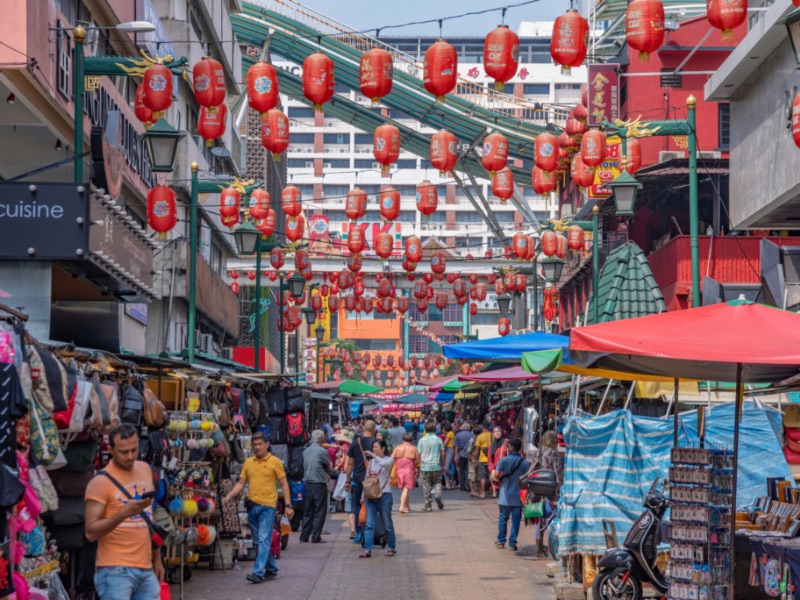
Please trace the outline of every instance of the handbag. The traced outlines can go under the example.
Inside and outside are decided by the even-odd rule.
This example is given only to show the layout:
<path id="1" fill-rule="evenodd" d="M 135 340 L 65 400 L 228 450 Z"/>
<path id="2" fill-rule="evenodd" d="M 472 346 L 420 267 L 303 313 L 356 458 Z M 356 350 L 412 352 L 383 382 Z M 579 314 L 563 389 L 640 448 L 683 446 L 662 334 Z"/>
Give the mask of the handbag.
<path id="1" fill-rule="evenodd" d="M 395 461 L 392 466 L 392 469 L 390 477 L 390 485 L 395 486 L 393 487 L 398 487 L 397 469 L 397 465 Z"/>
<path id="2" fill-rule="evenodd" d="M 46 471 L 43 466 L 39 465 L 34 468 L 30 469 L 29 474 L 30 483 L 38 496 L 42 505 L 43 512 L 50 512 L 58 509 L 58 495 L 53 482 Z"/>
<path id="3" fill-rule="evenodd" d="M 542 501 L 532 503 L 525 503 L 523 510 L 523 517 L 526 519 L 540 518 L 544 516 L 544 502 Z"/>
<path id="4" fill-rule="evenodd" d="M 9 466 L 0 462 L 0 493 L 0 509 L 9 509 L 15 506 L 22 498 L 25 493 L 26 489 L 25 485 L 19 480 L 19 473 L 15 471 Z"/>
<path id="5" fill-rule="evenodd" d="M 340 501 L 345 499 L 347 494 L 346 490 L 347 478 L 346 473 L 340 473 L 338 476 L 335 487 L 333 491 L 333 500 Z"/>
<path id="6" fill-rule="evenodd" d="M 367 460 L 359 437 L 358 446 L 361 451 L 362 457 L 367 469 L 367 473 L 362 483 L 364 498 L 376 500 L 381 498 L 382 492 L 378 475 L 373 475 L 370 471 L 371 463 L 367 464 Z"/>
<path id="7" fill-rule="evenodd" d="M 36 463 L 47 466 L 55 461 L 60 451 L 60 443 L 57 429 L 54 421 L 52 417 L 39 403 L 34 397 L 30 403 L 33 419 L 31 423 L 31 451 Z"/>
<path id="8" fill-rule="evenodd" d="M 161 548 L 169 533 L 165 527 L 153 521 L 147 513 L 143 511 L 140 515 L 150 529 L 152 549 Z M 121 485 L 115 478 L 105 471 L 100 471 L 100 474 L 105 476 L 131 501 L 133 498 L 124 486 Z"/>

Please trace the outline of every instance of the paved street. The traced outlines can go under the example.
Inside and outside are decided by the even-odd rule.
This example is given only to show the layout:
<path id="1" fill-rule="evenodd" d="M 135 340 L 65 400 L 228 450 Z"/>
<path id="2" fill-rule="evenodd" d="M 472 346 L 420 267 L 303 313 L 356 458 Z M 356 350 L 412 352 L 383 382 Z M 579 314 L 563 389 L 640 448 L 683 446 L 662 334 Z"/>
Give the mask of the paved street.
<path id="1" fill-rule="evenodd" d="M 241 569 L 229 572 L 196 570 L 184 590 L 184 597 L 199 600 L 274 598 L 282 600 L 323 600 L 374 597 L 409 600 L 479 599 L 502 596 L 543 600 L 554 600 L 552 581 L 545 576 L 545 561 L 532 560 L 533 528 L 522 528 L 518 554 L 494 548 L 497 509 L 495 501 L 471 499 L 465 492 L 444 491 L 445 510 L 428 513 L 416 512 L 421 506 L 421 491 L 415 490 L 412 497 L 412 515 L 393 514 L 398 536 L 398 554 L 392 558 L 383 557 L 383 549 L 375 548 L 371 560 L 357 559 L 359 547 L 349 541 L 349 530 L 343 514 L 330 515 L 325 527 L 330 533 L 327 544 L 299 544 L 297 534 L 292 535 L 288 548 L 279 559 L 280 574 L 276 580 L 257 585 L 246 582 L 245 576 L 253 566 L 250 562 L 241 562 Z M 173 600 L 178 598 L 178 586 L 172 586 Z M 395 508 L 399 505 L 396 493 Z"/>

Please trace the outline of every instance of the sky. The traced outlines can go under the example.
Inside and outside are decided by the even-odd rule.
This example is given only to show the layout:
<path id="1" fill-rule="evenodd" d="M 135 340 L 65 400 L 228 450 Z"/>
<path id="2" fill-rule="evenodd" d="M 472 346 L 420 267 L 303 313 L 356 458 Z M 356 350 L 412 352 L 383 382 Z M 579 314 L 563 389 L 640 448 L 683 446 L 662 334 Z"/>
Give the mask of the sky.
<path id="1" fill-rule="evenodd" d="M 425 0 L 299 0 L 302 4 L 355 29 L 361 31 L 373 30 L 390 25 L 448 17 L 470 12 L 516 4 L 524 0 L 441 0 L 437 2 Z M 509 8 L 506 14 L 506 24 L 516 31 L 520 21 L 551 21 L 569 8 L 568 0 L 540 0 L 532 4 L 515 8 Z M 501 22 L 501 10 L 485 14 L 444 21 L 443 26 L 443 36 L 472 35 L 484 35 Z M 382 30 L 381 36 L 410 35 L 437 35 L 438 23 Z"/>

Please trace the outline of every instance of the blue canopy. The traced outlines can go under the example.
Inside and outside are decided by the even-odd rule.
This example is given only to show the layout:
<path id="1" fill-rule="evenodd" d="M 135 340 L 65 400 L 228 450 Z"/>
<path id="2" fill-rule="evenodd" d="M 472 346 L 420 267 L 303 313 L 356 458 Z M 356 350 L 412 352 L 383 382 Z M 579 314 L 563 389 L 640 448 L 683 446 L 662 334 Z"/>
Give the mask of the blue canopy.
<path id="1" fill-rule="evenodd" d="M 411 393 L 394 399 L 394 403 L 405 404 L 426 404 L 429 400 L 427 395 L 420 393 Z"/>
<path id="2" fill-rule="evenodd" d="M 445 358 L 458 359 L 519 363 L 522 359 L 522 353 L 541 350 L 566 349 L 569 345 L 569 337 L 545 332 L 535 332 L 508 336 L 449 345 L 443 347 Z"/>
<path id="3" fill-rule="evenodd" d="M 438 403 L 446 403 L 454 400 L 455 395 L 454 393 L 438 392 L 433 396 L 434 401 Z"/>

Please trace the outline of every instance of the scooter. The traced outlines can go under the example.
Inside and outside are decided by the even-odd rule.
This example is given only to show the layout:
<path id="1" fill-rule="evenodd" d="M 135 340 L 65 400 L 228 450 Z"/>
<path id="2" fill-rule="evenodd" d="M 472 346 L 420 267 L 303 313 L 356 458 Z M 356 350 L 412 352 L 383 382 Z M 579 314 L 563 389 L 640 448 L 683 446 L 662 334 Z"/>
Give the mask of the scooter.
<path id="1" fill-rule="evenodd" d="M 642 582 L 648 583 L 665 599 L 668 588 L 668 584 L 665 577 L 656 567 L 658 540 L 661 522 L 667 508 L 667 500 L 660 488 L 661 479 L 656 479 L 643 499 L 645 510 L 632 526 L 621 548 L 609 549 L 599 561 L 597 567 L 597 574 L 593 584 L 593 599 L 598 600 L 642 600 Z"/>
<path id="2" fill-rule="evenodd" d="M 552 558 L 556 558 L 558 539 L 556 528 L 552 526 L 557 517 L 555 508 L 558 502 L 558 486 L 556 473 L 552 470 L 540 469 L 520 478 L 520 488 L 529 491 L 529 501 L 534 502 L 544 501 L 550 505 L 539 523 L 541 540 L 543 539 L 545 531 L 548 531 L 548 549 Z"/>

